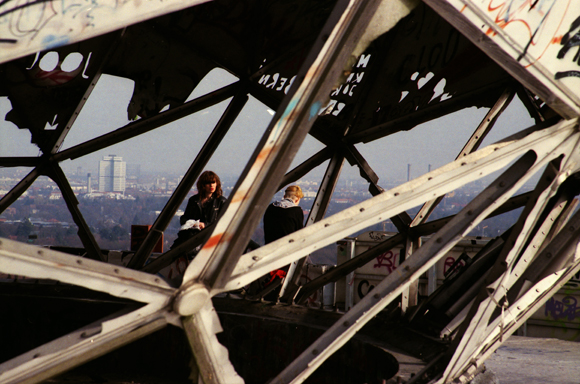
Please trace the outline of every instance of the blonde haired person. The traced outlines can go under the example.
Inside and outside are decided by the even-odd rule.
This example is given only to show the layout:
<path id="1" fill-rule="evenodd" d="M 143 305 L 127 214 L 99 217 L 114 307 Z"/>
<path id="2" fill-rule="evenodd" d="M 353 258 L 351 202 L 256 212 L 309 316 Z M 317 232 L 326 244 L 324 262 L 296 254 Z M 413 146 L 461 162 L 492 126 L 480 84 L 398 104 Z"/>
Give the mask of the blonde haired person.
<path id="1" fill-rule="evenodd" d="M 302 209 L 299 205 L 300 199 L 304 196 L 300 186 L 293 185 L 286 188 L 284 198 L 280 201 L 274 202 L 268 206 L 263 219 L 264 225 L 264 229 L 265 243 L 267 244 L 298 230 L 303 228 L 304 216 Z"/>

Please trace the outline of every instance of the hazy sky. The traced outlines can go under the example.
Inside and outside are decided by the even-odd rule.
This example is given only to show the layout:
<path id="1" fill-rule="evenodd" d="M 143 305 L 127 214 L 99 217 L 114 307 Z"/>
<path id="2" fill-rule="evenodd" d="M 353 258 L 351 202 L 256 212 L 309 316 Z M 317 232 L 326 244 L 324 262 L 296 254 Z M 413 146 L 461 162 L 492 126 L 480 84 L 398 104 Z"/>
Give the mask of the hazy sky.
<path id="1" fill-rule="evenodd" d="M 411 179 L 427 172 L 429 164 L 433 170 L 453 160 L 486 113 L 486 109 L 469 108 L 422 125 L 407 132 L 401 132 L 371 143 L 356 146 L 382 180 L 406 180 L 407 164 L 411 164 Z M 83 172 L 96 172 L 98 162 L 104 155 L 113 154 L 123 157 L 128 164 L 140 164 L 142 172 L 170 172 L 182 174 L 186 171 L 227 105 L 227 100 L 213 107 L 164 126 L 131 140 L 75 160 L 61 163 L 65 171 L 73 171 L 79 166 L 83 168 Z M 64 149 L 123 126 L 127 124 L 127 106 L 133 90 L 133 81 L 103 74 L 64 143 Z M 252 97 L 207 166 L 221 175 L 239 175 L 272 117 L 272 112 Z M 28 130 L 21 130 L 2 118 L 11 108 L 8 98 L 0 98 L 0 156 L 38 156 L 38 148 L 30 143 L 30 134 Z M 533 121 L 516 97 L 510 106 L 502 115 L 485 141 L 486 145 L 532 125 Z M 235 81 L 234 77 L 221 70 L 214 70 L 193 92 L 190 99 Z M 323 147 L 319 142 L 308 136 L 292 165 L 296 165 Z M 345 163 L 342 177 L 358 176 L 358 170 Z M 323 166 L 316 170 L 316 175 L 322 175 Z"/>

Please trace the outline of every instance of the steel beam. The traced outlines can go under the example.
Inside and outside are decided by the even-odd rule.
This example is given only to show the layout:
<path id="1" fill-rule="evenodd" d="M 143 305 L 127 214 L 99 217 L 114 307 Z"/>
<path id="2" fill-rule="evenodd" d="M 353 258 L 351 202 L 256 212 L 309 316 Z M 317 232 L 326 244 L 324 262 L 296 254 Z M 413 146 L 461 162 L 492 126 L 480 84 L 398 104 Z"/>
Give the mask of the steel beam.
<path id="1" fill-rule="evenodd" d="M 320 165 L 324 162 L 332 157 L 334 151 L 331 147 L 326 147 L 321 150 L 287 173 L 286 174 L 279 185 L 278 190 L 280 190 L 287 185 L 292 183 L 298 180 L 304 176 L 308 173 L 313 169 Z"/>
<path id="2" fill-rule="evenodd" d="M 543 274 L 533 279 L 526 292 L 513 303 L 493 301 L 494 305 L 500 306 L 502 314 L 489 324 L 485 326 L 481 335 L 481 341 L 475 345 L 466 345 L 467 350 L 458 350 L 457 355 L 464 354 L 469 350 L 465 358 L 455 361 L 454 367 L 450 364 L 445 372 L 437 382 L 441 384 L 454 379 L 460 382 L 467 382 L 474 374 L 478 366 L 492 353 L 500 346 L 502 341 L 508 337 L 536 311 L 574 275 L 580 270 L 580 257 L 578 257 L 578 243 L 580 239 L 580 214 L 578 212 L 534 262 L 534 269 L 543 269 L 542 267 L 536 268 L 535 265 L 550 266 Z M 553 265 L 553 260 L 559 260 L 559 264 Z"/>
<path id="3" fill-rule="evenodd" d="M 285 172 L 313 123 L 336 80 L 340 75 L 359 38 L 378 6 L 378 1 L 365 2 L 357 0 L 349 2 L 338 2 L 314 44 L 288 96 L 284 100 L 252 158 L 232 197 L 229 205 L 208 242 L 186 270 L 182 287 L 176 297 L 174 308 L 180 314 L 197 316 L 201 315 L 199 303 L 209 299 L 210 295 L 227 285 L 242 253 Z M 216 355 L 195 353 L 198 366 L 215 367 L 223 362 Z M 195 332 L 200 334 L 210 326 L 209 320 L 201 320 L 201 324 L 194 324 Z M 213 338 L 204 343 L 209 348 L 222 347 Z M 203 380 L 207 382 L 212 379 L 203 374 Z"/>
<path id="4" fill-rule="evenodd" d="M 488 218 L 494 217 L 518 208 L 525 206 L 534 192 L 528 192 L 513 197 L 492 213 Z M 413 227 L 410 231 L 416 236 L 424 236 L 432 234 L 444 226 L 449 221 L 454 217 L 450 216 L 441 219 L 435 220 Z"/>
<path id="5" fill-rule="evenodd" d="M 557 158 L 547 166 L 535 189 L 528 200 L 525 207 L 518 220 L 508 232 L 500 254 L 497 258 L 495 264 L 485 276 L 485 282 L 474 284 L 477 286 L 495 284 L 508 269 L 505 261 L 507 256 L 511 251 L 518 255 L 519 260 L 515 266 L 509 269 L 512 276 L 521 276 L 531 261 L 540 250 L 543 243 L 553 224 L 557 219 L 560 209 L 553 210 L 535 232 L 536 234 L 522 254 L 512 250 L 512 246 L 516 243 L 528 218 L 533 211 L 541 200 L 544 206 L 547 200 L 546 194 L 550 194 L 550 187 L 557 175 L 557 168 L 561 160 Z M 460 312 L 446 328 L 450 331 L 455 329 L 461 325 L 447 353 L 447 360 L 451 360 L 451 355 L 456 351 L 457 347 L 462 341 L 468 325 L 475 315 L 478 306 L 473 303 L 479 303 L 489 298 L 489 291 L 482 290 L 461 312 L 456 302 L 454 313 Z M 507 289 L 514 282 L 510 280 L 502 285 Z M 536 213 L 538 216 L 542 213 Z"/>
<path id="6" fill-rule="evenodd" d="M 147 303 L 162 303 L 166 304 L 170 301 L 175 289 L 171 287 L 159 277 L 147 273 L 136 271 L 118 266 L 84 258 L 7 239 L 0 239 L 0 271 L 4 273 L 30 277 L 40 279 L 50 279 L 79 286 L 98 291 L 107 293 L 114 296 Z"/>
<path id="7" fill-rule="evenodd" d="M 179 207 L 187 196 L 195 181 L 199 176 L 209 161 L 211 157 L 248 101 L 247 93 L 243 86 L 233 98 L 212 132 L 204 144 L 176 189 L 157 218 L 142 244 L 132 258 L 128 264 L 128 268 L 141 269 L 163 233 L 171 221 Z"/>
<path id="8" fill-rule="evenodd" d="M 0 157 L 0 167 L 35 167 L 40 165 L 41 161 L 41 157 Z"/>
<path id="9" fill-rule="evenodd" d="M 307 298 L 318 289 L 331 282 L 334 282 L 366 264 L 379 255 L 401 244 L 405 241 L 405 234 L 399 233 L 389 238 L 381 243 L 358 255 L 354 259 L 350 260 L 331 269 L 317 278 L 301 287 L 296 296 L 296 304 L 304 304 Z M 414 235 L 418 237 L 431 235 L 441 229 L 446 224 L 453 219 L 455 215 L 435 221 L 423 224 L 413 228 Z M 531 191 L 511 198 L 500 207 L 490 214 L 487 218 L 493 217 L 523 206 L 530 198 Z"/>
<path id="10" fill-rule="evenodd" d="M 506 89 L 499 98 L 492 108 L 488 112 L 484 118 L 468 140 L 465 145 L 456 158 L 456 160 L 467 155 L 477 150 L 487 135 L 491 130 L 501 114 L 510 103 L 515 93 L 512 89 Z M 440 203 L 444 196 L 440 196 L 425 203 L 412 221 L 411 226 L 414 227 L 427 221 L 430 216 L 437 205 Z"/>
<path id="11" fill-rule="evenodd" d="M 46 169 L 49 177 L 53 179 L 59 188 L 63 196 L 63 198 L 74 221 L 78 228 L 78 234 L 81 241 L 89 258 L 96 260 L 106 261 L 106 257 L 103 254 L 91 231 L 78 207 L 79 203 L 67 179 L 59 165 L 52 162 L 48 164 Z"/>
<path id="12" fill-rule="evenodd" d="M 524 258 L 519 257 L 525 250 L 537 229 L 538 221 L 558 187 L 569 175 L 577 171 L 579 157 L 573 149 L 579 147 L 577 142 L 570 149 L 563 152 L 568 154 L 567 159 L 555 177 L 543 177 L 539 182 L 546 184 L 543 188 L 539 188 L 540 194 L 537 199 L 530 200 L 530 205 L 524 211 L 520 220 L 507 242 L 511 246 L 503 250 L 494 267 L 496 271 L 501 271 L 501 275 L 497 277 L 491 276 L 492 282 L 488 282 L 488 286 L 479 296 L 467 317 L 468 321 L 464 323 L 454 343 L 457 347 L 450 350 L 455 351 L 443 375 L 445 379 L 457 376 L 458 372 L 469 360 L 487 334 L 488 330 L 488 322 L 497 306 L 508 306 L 504 298 L 515 280 L 512 276 L 514 268 L 518 262 L 527 264 L 529 257 L 534 255 L 529 255 Z M 541 234 L 540 240 L 545 239 L 545 234 Z M 539 251 L 537 247 L 533 249 L 533 253 Z M 545 172 L 551 172 L 550 166 Z M 551 226 L 553 221 L 549 220 Z"/>
<path id="13" fill-rule="evenodd" d="M 405 236 L 399 233 L 351 259 L 337 266 L 332 268 L 317 278 L 302 286 L 297 293 L 295 301 L 298 305 L 304 305 L 310 295 L 323 286 L 331 282 L 335 282 L 358 268 L 363 266 L 381 254 L 401 244 L 403 244 Z"/>
<path id="14" fill-rule="evenodd" d="M 32 184 L 41 174 L 38 167 L 36 167 L 29 173 L 4 196 L 0 200 L 0 213 L 1 213 L 18 199 Z"/>
<path id="15" fill-rule="evenodd" d="M 156 331 L 166 326 L 168 321 L 164 316 L 158 305 L 152 304 L 125 315 L 112 319 L 108 318 L 91 324 L 65 336 L 43 345 L 4 363 L 0 364 L 0 381 L 4 384 L 30 384 L 43 382 L 48 379 L 132 342 Z"/>
<path id="16" fill-rule="evenodd" d="M 72 147 L 54 154 L 51 159 L 58 162 L 69 159 L 75 159 L 119 143 L 155 129 L 159 127 L 214 105 L 227 99 L 234 96 L 241 84 L 237 82 L 205 95 L 188 102 L 182 105 L 158 114 L 150 118 L 142 119 L 103 135 Z"/>
<path id="17" fill-rule="evenodd" d="M 278 183 L 271 185 L 271 180 L 280 180 L 306 135 L 335 82 L 341 74 L 345 64 L 358 40 L 357 34 L 365 29 L 365 22 L 369 20 L 378 6 L 378 1 L 368 5 L 362 1 L 353 0 L 349 3 L 339 2 L 323 28 L 293 85 L 290 94 L 285 99 L 253 157 L 255 162 L 245 171 L 245 175 L 235 193 L 228 209 L 216 227 L 213 237 L 197 256 L 186 272 L 184 281 L 201 280 L 214 291 L 226 285 L 239 257 L 245 248 L 251 235 L 276 188 Z"/>
<path id="18" fill-rule="evenodd" d="M 77 42 L 120 29 L 132 24 L 207 2 L 207 0 L 189 0 L 185 1 L 177 0 L 157 0 L 146 3 L 136 1 L 120 2 L 109 0 L 101 2 L 97 6 L 87 5 L 81 1 L 69 0 L 62 2 L 49 0 L 40 2 L 16 3 L 10 1 L 0 3 L 0 16 L 10 18 L 25 14 L 29 20 L 41 21 L 33 30 L 14 28 L 9 22 L 0 26 L 0 34 L 2 38 L 0 42 L 0 63 L 9 61 L 53 47 Z M 48 7 L 52 10 L 49 18 L 45 12 Z M 69 9 L 75 9 L 74 17 L 69 14 Z"/>
<path id="19" fill-rule="evenodd" d="M 396 269 L 401 272 L 387 275 L 384 280 L 373 289 L 372 294 L 366 296 L 329 329 L 274 379 L 271 383 L 298 383 L 303 381 L 331 355 L 344 344 L 373 317 L 399 295 L 412 281 L 416 280 L 450 250 L 461 238 L 463 234 L 468 232 L 491 213 L 490 201 L 497 203 L 507 199 L 509 194 L 515 192 L 526 178 L 528 171 L 536 164 L 537 156 L 532 152 L 528 152 L 471 202 L 449 223 L 423 246 L 414 253 Z"/>
<path id="20" fill-rule="evenodd" d="M 491 7 L 481 1 L 465 0 L 424 0 L 427 4 L 518 81 L 539 96 L 558 114 L 568 119 L 580 116 L 580 93 L 577 81 L 578 70 L 577 59 L 572 49 L 575 45 L 574 36 L 578 14 L 576 2 L 551 0 L 538 2 L 523 3 L 519 6 Z M 553 39 L 557 36 L 567 36 L 571 39 L 555 45 Z M 511 25 L 514 20 L 524 29 L 515 28 Z"/>
<path id="21" fill-rule="evenodd" d="M 315 199 L 312 204 L 309 214 L 306 221 L 305 226 L 310 225 L 323 219 L 329 205 L 333 193 L 339 178 L 345 158 L 341 151 L 336 151 L 332 157 L 329 163 L 324 176 L 322 180 Z M 302 269 L 306 261 L 308 256 L 307 256 L 291 263 L 279 294 L 281 301 L 287 302 L 291 302 L 295 295 L 299 287 L 299 280 L 302 273 Z"/>
<path id="22" fill-rule="evenodd" d="M 577 120 L 558 123 L 553 127 L 522 136 L 516 135 L 507 140 L 486 147 L 472 154 L 379 195 L 285 237 L 246 254 L 242 255 L 229 282 L 220 292 L 238 289 L 272 270 L 277 269 L 313 251 L 401 212 L 416 206 L 432 198 L 453 190 L 469 182 L 485 176 L 506 165 L 529 150 L 534 150 L 541 156 L 543 165 L 559 156 L 561 152 L 567 153 L 578 137 L 576 130 Z M 500 205 L 494 204 L 492 211 Z"/>
<path id="23" fill-rule="evenodd" d="M 222 331 L 217 314 L 210 301 L 207 301 L 203 307 L 195 314 L 182 319 L 183 327 L 188 337 L 189 342 L 196 360 L 204 384 L 243 384 L 244 380 L 237 374 L 228 357 L 228 350 L 220 344 L 216 338 L 216 334 Z M 209 361 L 214 362 L 211 364 L 202 364 L 202 362 Z"/>

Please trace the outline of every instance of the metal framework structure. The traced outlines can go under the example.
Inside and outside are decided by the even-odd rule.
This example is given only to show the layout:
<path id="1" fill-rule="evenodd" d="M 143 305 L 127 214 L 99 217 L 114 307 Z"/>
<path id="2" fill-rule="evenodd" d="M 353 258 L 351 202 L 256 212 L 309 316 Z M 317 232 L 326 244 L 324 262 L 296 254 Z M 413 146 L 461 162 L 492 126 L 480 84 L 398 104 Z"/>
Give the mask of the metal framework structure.
<path id="1" fill-rule="evenodd" d="M 0 167 L 32 166 L 32 171 L 0 200 L 0 213 L 14 203 L 41 174 L 57 182 L 78 229 L 86 254 L 79 257 L 0 238 L 0 272 L 54 280 L 144 304 L 101 320 L 1 364 L 0 383 L 40 382 L 171 324 L 184 329 L 204 383 L 243 383 L 216 336 L 221 329 L 212 298 L 244 287 L 270 271 L 291 264 L 280 295 L 281 302 L 302 304 L 312 291 L 351 272 L 397 244 L 405 244 L 405 262 L 324 332 L 270 383 L 303 383 L 323 362 L 402 296 L 400 329 L 431 327 L 440 338 L 438 353 L 422 356 L 425 366 L 408 383 L 468 382 L 497 347 L 579 270 L 580 214 L 574 212 L 580 166 L 580 59 L 580 4 L 577 0 L 539 1 L 445 0 L 229 1 L 65 1 L 0 2 L 0 96 L 8 96 L 14 109 L 5 118 L 31 133 L 32 141 L 41 149 L 39 157 L 0 157 Z M 228 107 L 126 268 L 106 263 L 59 163 L 120 143 L 228 99 Z M 155 244 L 251 95 L 277 111 L 231 195 L 227 209 L 217 224 L 145 266 Z M 455 161 L 387 191 L 354 144 L 379 139 L 469 106 L 490 108 Z M 243 253 L 274 192 L 328 160 L 328 165 L 305 228 L 273 243 Z M 137 84 L 128 110 L 132 123 L 65 150 L 59 149 L 102 73 L 132 78 Z M 520 207 L 524 208 L 515 226 L 485 247 L 459 277 L 433 292 L 425 302 L 416 303 L 416 281 L 485 218 Z M 297 280 L 307 254 L 388 218 L 394 222 L 399 234 L 302 287 Z M 345 160 L 359 167 L 373 197 L 327 218 L 325 213 Z M 517 94 L 537 123 L 493 145 L 478 148 L 500 114 Z M 429 215 L 447 192 L 503 169 L 503 173 L 455 216 L 428 222 Z M 187 269 L 180 287 L 171 286 L 153 274 L 199 244 L 205 245 Z M 236 82 L 186 103 L 186 98 L 205 75 L 218 66 L 237 76 Z M 292 160 L 308 133 L 324 144 L 325 148 L 288 173 Z M 41 70 L 39 60 L 48 52 L 57 52 L 62 59 L 53 71 Z M 67 72 L 61 68 L 65 56 L 78 52 L 84 58 L 75 70 Z M 537 174 L 542 174 L 533 192 L 516 195 L 522 185 Z M 432 238 L 419 248 L 417 239 L 427 233 Z M 408 209 L 424 205 L 415 217 L 408 216 Z M 445 313 L 448 322 L 435 321 L 434 313 Z M 56 114 L 52 130 L 44 129 Z"/>

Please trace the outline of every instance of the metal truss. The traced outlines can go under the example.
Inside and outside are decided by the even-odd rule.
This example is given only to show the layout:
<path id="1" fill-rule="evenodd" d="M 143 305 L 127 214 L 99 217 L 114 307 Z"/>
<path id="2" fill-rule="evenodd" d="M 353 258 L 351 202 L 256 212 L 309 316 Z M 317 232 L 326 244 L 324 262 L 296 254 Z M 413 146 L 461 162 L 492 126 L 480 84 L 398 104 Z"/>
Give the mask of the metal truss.
<path id="1" fill-rule="evenodd" d="M 0 159 L 4 166 L 35 165 L 34 169 L 0 201 L 0 212 L 14 202 L 39 175 L 48 175 L 57 183 L 78 226 L 87 257 L 78 257 L 0 238 L 0 272 L 62 282 L 133 301 L 134 305 L 1 364 L 0 383 L 37 383 L 170 325 L 181 327 L 186 334 L 204 384 L 243 383 L 216 334 L 223 331 L 211 298 L 245 287 L 272 270 L 292 265 L 279 296 L 288 304 L 302 304 L 316 288 L 344 276 L 396 244 L 406 244 L 405 261 L 295 359 L 270 383 L 301 383 L 384 309 L 402 296 L 409 298 L 418 279 L 483 220 L 516 207 L 524 207 L 517 224 L 478 255 L 479 260 L 495 257 L 492 268 L 475 274 L 477 282 L 456 307 L 453 320 L 439 331 L 446 342 L 441 353 L 425 362 L 425 368 L 409 381 L 425 383 L 467 382 L 476 374 L 487 357 L 579 269 L 580 213 L 572 214 L 580 187 L 580 135 L 576 97 L 566 86 L 552 79 L 542 83 L 549 70 L 516 68 L 512 57 L 506 65 L 515 79 L 544 97 L 552 87 L 557 87 L 557 98 L 549 100 L 564 118 L 549 119 L 482 149 L 479 145 L 516 92 L 500 81 L 502 91 L 455 161 L 387 191 L 378 185 L 378 177 L 353 144 L 380 135 L 381 124 L 356 132 L 363 103 L 356 106 L 334 135 L 328 133 L 336 122 L 314 126 L 331 93 L 349 75 L 344 72 L 369 44 L 363 37 L 379 24 L 375 36 L 389 30 L 419 5 L 417 1 L 395 0 L 373 1 L 354 0 L 337 2 L 314 42 L 286 96 L 279 99 L 263 94 L 259 97 L 278 109 L 231 195 L 225 212 L 216 224 L 145 266 L 153 247 L 257 85 L 250 83 L 276 65 L 277 61 L 225 88 L 63 151 L 58 151 L 75 117 L 71 115 L 56 136 L 45 142 L 43 158 Z M 72 190 L 58 163 L 119 143 L 231 97 L 229 106 L 127 268 L 107 263 L 83 218 Z M 262 247 L 246 252 L 247 244 L 274 193 L 328 159 L 329 164 L 305 228 Z M 301 288 L 297 280 L 304 258 L 314 251 L 390 218 L 400 233 Z M 373 197 L 329 217 L 324 216 L 345 160 L 359 167 Z M 501 170 L 501 174 L 455 216 L 427 223 L 427 219 L 445 194 Z M 186 270 L 180 287 L 172 286 L 153 274 L 199 243 L 205 245 Z M 462 32 L 476 30 L 473 23 L 466 27 L 461 5 L 488 22 L 474 1 L 428 1 L 434 8 L 456 23 Z M 297 151 L 309 132 L 327 147 L 286 174 Z M 412 321 L 424 317 L 426 311 L 409 311 L 414 302 L 402 300 L 401 308 Z M 541 174 L 534 192 L 517 196 L 518 190 L 534 176 Z M 485 45 L 485 52 L 496 59 L 505 59 L 503 51 Z M 450 297 L 450 286 L 431 293 L 444 299 Z M 4 61 L 38 48 L 23 48 L 18 54 L 2 56 Z M 432 237 L 419 247 L 418 238 L 426 232 Z M 406 211 L 423 206 L 413 219 Z M 142 20 L 141 13 L 125 23 Z M 392 19 L 379 19 L 386 11 Z M 200 2 L 183 3 L 179 9 Z M 500 47 L 509 36 L 502 34 Z"/>

